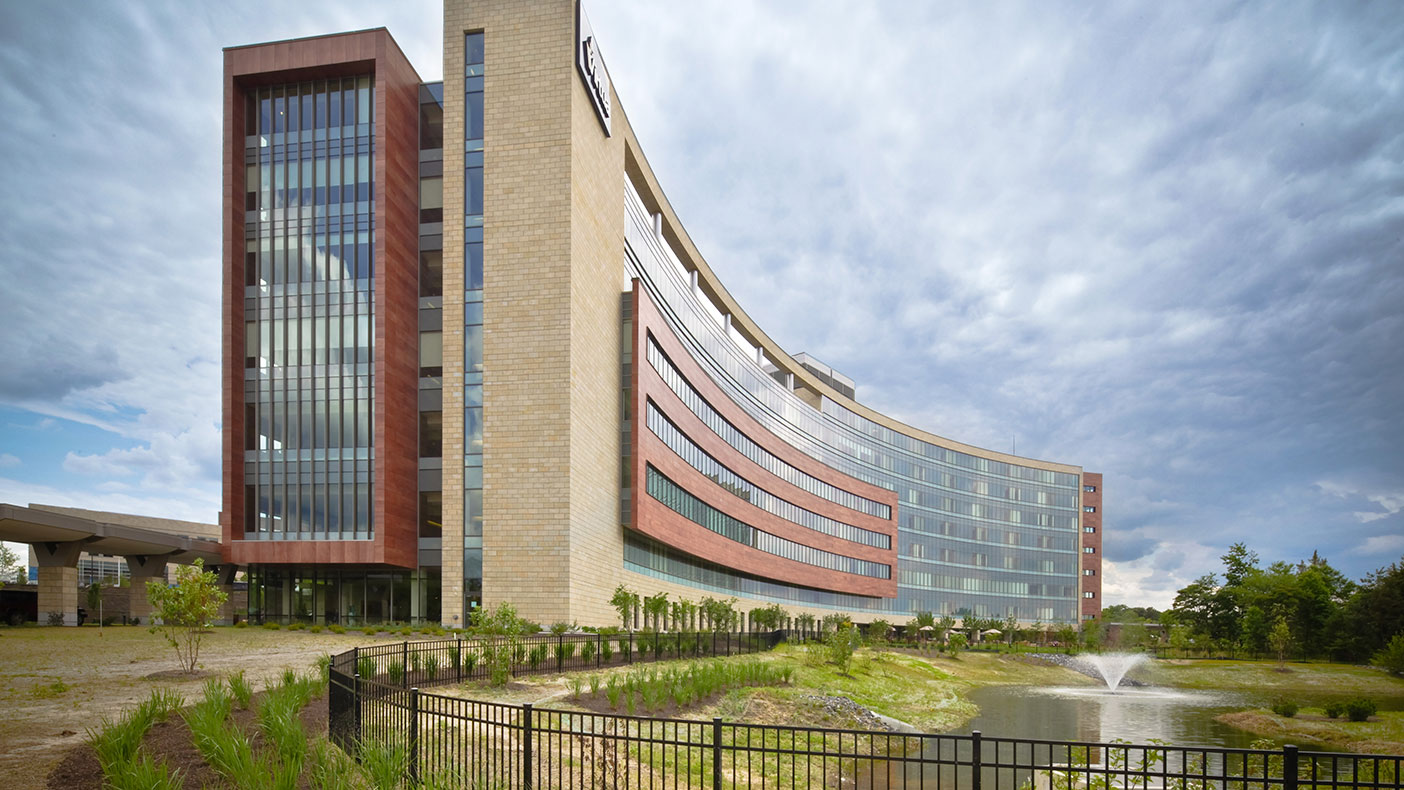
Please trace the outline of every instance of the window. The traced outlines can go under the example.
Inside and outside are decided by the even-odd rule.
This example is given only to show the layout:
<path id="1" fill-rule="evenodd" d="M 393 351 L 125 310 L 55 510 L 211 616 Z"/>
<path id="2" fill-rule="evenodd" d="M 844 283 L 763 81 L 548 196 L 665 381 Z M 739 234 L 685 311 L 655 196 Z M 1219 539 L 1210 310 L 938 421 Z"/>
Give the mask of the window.
<path id="1" fill-rule="evenodd" d="M 440 538 L 442 533 L 442 492 L 434 491 L 430 492 L 419 492 L 419 538 Z"/>
<path id="2" fill-rule="evenodd" d="M 424 297 L 443 296 L 443 267 L 442 250 L 421 250 L 420 258 L 419 296 Z"/>
<path id="3" fill-rule="evenodd" d="M 442 222 L 443 218 L 443 180 L 441 176 L 422 178 L 420 182 L 420 194 L 419 198 L 420 214 L 420 223 Z"/>
<path id="4" fill-rule="evenodd" d="M 443 149 L 443 108 L 437 101 L 420 103 L 420 150 Z"/>
<path id="5" fill-rule="evenodd" d="M 1084 614 L 1082 619 L 1089 621 L 1095 619 L 1095 616 L 1091 614 Z"/>
<path id="6" fill-rule="evenodd" d="M 1083 507 L 1084 512 L 1091 513 L 1096 513 L 1096 507 L 1088 505 Z"/>
<path id="7" fill-rule="evenodd" d="M 422 411 L 419 415 L 419 458 L 437 458 L 442 457 L 442 411 Z"/>
<path id="8" fill-rule="evenodd" d="M 1094 493 L 1097 491 L 1097 487 L 1094 485 L 1085 485 L 1083 489 L 1085 493 Z"/>
<path id="9" fill-rule="evenodd" d="M 1096 574 L 1095 569 L 1083 569 L 1083 576 L 1095 576 Z"/>
<path id="10" fill-rule="evenodd" d="M 1095 547 L 1087 546 L 1083 548 L 1083 553 L 1090 554 L 1095 554 Z"/>
<path id="11" fill-rule="evenodd" d="M 1082 596 L 1086 599 L 1090 599 L 1095 598 L 1095 593 L 1091 591 L 1085 591 Z"/>
<path id="12" fill-rule="evenodd" d="M 420 360 L 420 377 L 437 377 L 443 375 L 443 365 L 442 332 L 421 332 L 420 337 L 420 346 L 419 350 Z"/>
<path id="13" fill-rule="evenodd" d="M 1092 534 L 1096 532 L 1096 527 L 1090 526 L 1083 526 L 1083 532 L 1085 533 Z"/>

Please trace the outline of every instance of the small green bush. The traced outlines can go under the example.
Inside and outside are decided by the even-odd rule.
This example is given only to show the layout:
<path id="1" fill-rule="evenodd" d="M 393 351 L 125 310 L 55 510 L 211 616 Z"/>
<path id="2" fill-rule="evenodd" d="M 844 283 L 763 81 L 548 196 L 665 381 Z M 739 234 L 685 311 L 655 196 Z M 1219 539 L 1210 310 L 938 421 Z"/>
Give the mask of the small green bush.
<path id="1" fill-rule="evenodd" d="M 405 666 L 403 662 L 398 660 L 390 662 L 387 668 L 387 673 L 389 680 L 392 685 L 399 685 L 404 678 Z"/>
<path id="2" fill-rule="evenodd" d="M 308 628 L 309 632 L 314 633 L 319 633 L 323 630 L 323 626 L 318 624 L 314 624 Z"/>
<path id="3" fill-rule="evenodd" d="M 274 622 L 268 622 L 263 625 L 263 628 L 267 630 L 272 630 L 276 631 L 281 629 L 281 624 Z"/>
<path id="4" fill-rule="evenodd" d="M 292 631 L 301 631 L 306 627 L 304 623 L 300 622 L 292 622 L 287 628 L 287 630 Z"/>
<path id="5" fill-rule="evenodd" d="M 249 624 L 247 620 L 240 620 L 235 622 L 233 628 L 247 628 Z"/>
<path id="6" fill-rule="evenodd" d="M 1333 719 L 1338 718 L 1344 713 L 1345 705 L 1343 701 L 1336 700 L 1325 703 L 1324 710 L 1326 716 Z"/>
<path id="7" fill-rule="evenodd" d="M 1289 718 L 1294 717 L 1299 709 L 1299 705 L 1296 702 L 1288 700 L 1280 700 L 1272 703 L 1271 710 L 1278 715 Z"/>
<path id="8" fill-rule="evenodd" d="M 1362 722 L 1367 720 L 1377 712 L 1377 706 L 1374 701 L 1363 697 L 1357 697 L 1344 702 L 1344 711 L 1350 721 L 1355 722 Z"/>
<path id="9" fill-rule="evenodd" d="M 377 668 L 376 662 L 372 657 L 364 656 L 358 659 L 356 667 L 357 674 L 363 679 L 370 679 L 374 678 Z"/>
<path id="10" fill-rule="evenodd" d="M 343 626 L 339 624 L 333 624 L 328 627 L 328 630 L 332 633 L 340 635 L 341 634 L 345 634 L 347 629 Z"/>

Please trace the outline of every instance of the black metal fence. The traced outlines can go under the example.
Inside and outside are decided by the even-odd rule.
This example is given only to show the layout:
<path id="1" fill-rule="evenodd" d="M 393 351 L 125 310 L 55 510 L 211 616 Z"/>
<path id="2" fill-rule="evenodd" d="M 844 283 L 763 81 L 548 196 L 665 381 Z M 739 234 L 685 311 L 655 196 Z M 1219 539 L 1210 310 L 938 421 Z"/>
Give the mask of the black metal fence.
<path id="1" fill-rule="evenodd" d="M 411 783 L 480 788 L 857 788 L 862 789 L 917 788 L 989 790 L 1289 790 L 1400 787 L 1402 756 L 1307 752 L 1288 746 L 1280 750 L 1232 749 L 1140 744 L 994 738 L 980 734 L 946 735 L 766 725 L 540 709 L 423 692 L 418 687 L 489 676 L 494 669 L 518 674 L 617 666 L 631 661 L 744 653 L 767 649 L 781 638 L 778 633 L 751 635 L 621 635 L 629 649 L 615 647 L 607 661 L 598 652 L 603 637 L 573 635 L 403 643 L 356 649 L 333 657 L 329 693 L 329 737 L 339 748 L 356 755 L 361 744 L 389 745 L 402 753 Z M 542 644 L 552 649 L 548 659 L 533 663 L 526 656 Z M 593 639 L 596 646 L 588 660 L 580 655 L 580 646 Z M 470 653 L 488 657 L 489 668 L 465 660 Z M 518 646 L 528 651 L 518 663 Z M 649 639 L 646 655 L 638 646 Z"/>

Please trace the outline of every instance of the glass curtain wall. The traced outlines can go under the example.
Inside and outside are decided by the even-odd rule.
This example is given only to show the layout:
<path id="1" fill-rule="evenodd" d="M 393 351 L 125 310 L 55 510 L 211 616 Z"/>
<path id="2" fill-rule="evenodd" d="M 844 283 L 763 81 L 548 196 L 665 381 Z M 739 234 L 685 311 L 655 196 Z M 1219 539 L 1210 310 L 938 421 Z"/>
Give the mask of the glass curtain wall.
<path id="1" fill-rule="evenodd" d="M 246 110 L 246 289 L 245 540 L 364 540 L 372 537 L 373 395 L 374 81 L 367 75 L 265 87 L 248 92 Z"/>
<path id="2" fill-rule="evenodd" d="M 255 622 L 338 624 L 354 627 L 370 624 L 411 623 L 437 623 L 440 617 L 439 595 L 440 577 L 437 567 L 412 571 L 326 566 L 251 566 L 248 571 L 249 619 Z"/>

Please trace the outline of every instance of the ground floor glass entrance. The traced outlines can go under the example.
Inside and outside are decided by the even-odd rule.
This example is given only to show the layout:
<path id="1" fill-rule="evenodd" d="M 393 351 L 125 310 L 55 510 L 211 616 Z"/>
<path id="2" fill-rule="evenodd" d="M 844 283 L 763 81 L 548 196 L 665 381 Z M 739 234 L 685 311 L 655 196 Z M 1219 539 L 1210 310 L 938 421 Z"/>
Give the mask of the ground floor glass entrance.
<path id="1" fill-rule="evenodd" d="M 422 568 L 416 571 L 344 567 L 255 565 L 248 568 L 249 618 L 252 622 L 335 624 L 353 627 L 369 624 L 407 623 L 438 623 L 441 615 L 440 578 L 439 568 Z"/>

